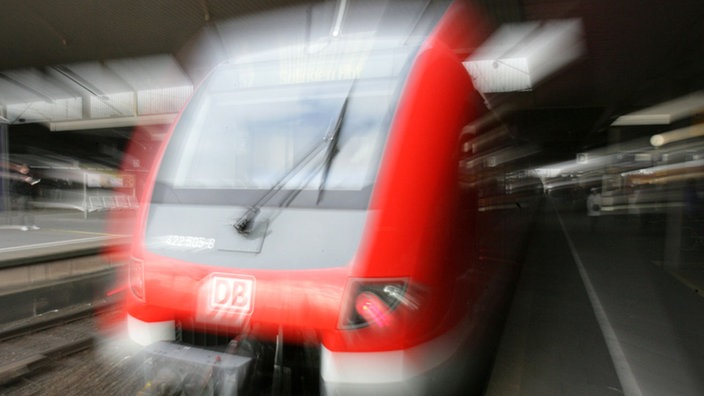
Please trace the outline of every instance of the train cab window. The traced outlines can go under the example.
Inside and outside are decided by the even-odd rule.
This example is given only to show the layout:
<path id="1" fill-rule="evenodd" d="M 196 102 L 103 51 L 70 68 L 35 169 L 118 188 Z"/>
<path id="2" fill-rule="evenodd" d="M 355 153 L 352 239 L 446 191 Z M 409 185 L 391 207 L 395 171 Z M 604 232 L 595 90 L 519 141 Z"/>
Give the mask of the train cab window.
<path id="1" fill-rule="evenodd" d="M 376 62 L 384 67 L 369 78 L 352 78 L 297 82 L 286 84 L 265 84 L 278 69 L 279 79 L 284 73 L 282 68 L 260 68 L 252 80 L 241 80 L 248 72 L 241 68 L 225 69 L 220 76 L 216 73 L 186 108 L 174 130 L 157 177 L 153 201 L 205 204 L 248 205 L 264 192 L 275 188 L 296 193 L 286 205 L 303 207 L 314 206 L 366 208 L 394 107 L 394 100 L 400 85 L 399 66 L 389 67 L 387 62 Z M 339 132 L 333 143 L 329 138 L 339 123 Z M 319 191 L 323 187 L 325 199 L 321 201 Z M 332 150 L 333 156 L 328 160 L 327 150 Z M 280 200 L 271 203 L 281 205 Z"/>

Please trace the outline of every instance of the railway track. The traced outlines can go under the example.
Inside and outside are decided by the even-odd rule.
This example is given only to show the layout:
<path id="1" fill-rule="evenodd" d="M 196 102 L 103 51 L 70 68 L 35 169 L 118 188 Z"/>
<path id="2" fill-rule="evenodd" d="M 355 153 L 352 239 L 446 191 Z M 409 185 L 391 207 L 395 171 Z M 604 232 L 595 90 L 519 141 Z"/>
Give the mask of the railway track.
<path id="1" fill-rule="evenodd" d="M 99 306 L 85 305 L 69 308 L 8 326 L 0 330 L 0 386 L 8 385 L 24 377 L 45 369 L 53 363 L 67 356 L 92 348 L 96 341 L 95 337 L 96 331 L 93 320 L 95 313 L 109 308 L 111 304 L 107 302 Z"/>
<path id="2" fill-rule="evenodd" d="M 123 346 L 120 338 L 113 330 L 104 328 L 101 323 L 111 322 L 109 317 L 120 314 L 112 300 L 99 303 L 72 307 L 20 323 L 0 328 L 0 396 L 49 395 L 113 395 L 136 394 L 142 379 L 139 363 L 134 354 Z"/>

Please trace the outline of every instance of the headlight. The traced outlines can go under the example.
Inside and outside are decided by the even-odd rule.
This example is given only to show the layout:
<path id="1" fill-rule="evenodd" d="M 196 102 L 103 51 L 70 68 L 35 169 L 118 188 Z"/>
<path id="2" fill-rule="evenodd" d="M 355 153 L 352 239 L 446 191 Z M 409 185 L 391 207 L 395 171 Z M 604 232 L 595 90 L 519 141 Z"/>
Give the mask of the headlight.
<path id="1" fill-rule="evenodd" d="M 341 317 L 339 328 L 344 329 L 355 329 L 370 326 L 387 327 L 392 325 L 396 319 L 394 312 L 401 304 L 414 309 L 415 305 L 407 292 L 408 284 L 405 279 L 388 279 L 382 280 L 354 279 L 349 282 L 346 305 Z"/>

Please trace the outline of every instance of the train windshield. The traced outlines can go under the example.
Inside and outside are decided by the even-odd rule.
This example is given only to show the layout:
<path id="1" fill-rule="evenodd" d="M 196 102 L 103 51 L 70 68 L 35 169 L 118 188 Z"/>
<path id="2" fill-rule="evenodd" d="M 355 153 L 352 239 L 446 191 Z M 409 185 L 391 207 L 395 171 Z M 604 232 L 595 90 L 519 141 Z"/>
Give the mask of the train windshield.
<path id="1" fill-rule="evenodd" d="M 157 178 L 152 201 L 168 203 L 251 205 L 275 189 L 271 202 L 261 204 L 301 207 L 366 208 L 376 175 L 380 154 L 384 144 L 408 57 L 409 51 L 386 51 L 378 55 L 354 56 L 309 60 L 266 62 L 225 66 L 214 73 L 185 110 L 174 131 Z"/>

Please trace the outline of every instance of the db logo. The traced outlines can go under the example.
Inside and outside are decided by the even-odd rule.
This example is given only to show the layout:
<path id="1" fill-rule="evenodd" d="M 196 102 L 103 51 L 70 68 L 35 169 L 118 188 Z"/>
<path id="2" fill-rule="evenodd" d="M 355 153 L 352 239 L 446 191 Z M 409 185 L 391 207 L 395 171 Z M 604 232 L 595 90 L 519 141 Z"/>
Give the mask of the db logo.
<path id="1" fill-rule="evenodd" d="M 232 311 L 240 313 L 251 313 L 253 306 L 254 284 L 254 278 L 250 277 L 234 277 L 230 276 L 214 275 L 211 280 L 211 288 L 209 302 L 212 309 Z"/>

